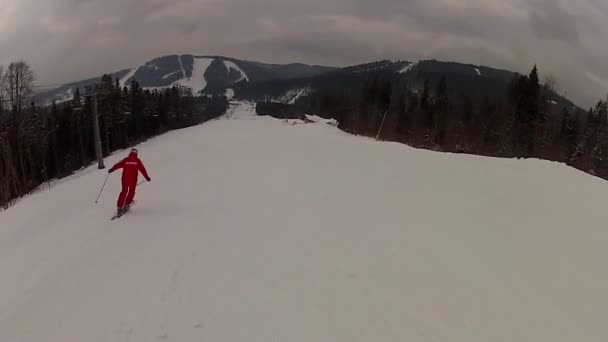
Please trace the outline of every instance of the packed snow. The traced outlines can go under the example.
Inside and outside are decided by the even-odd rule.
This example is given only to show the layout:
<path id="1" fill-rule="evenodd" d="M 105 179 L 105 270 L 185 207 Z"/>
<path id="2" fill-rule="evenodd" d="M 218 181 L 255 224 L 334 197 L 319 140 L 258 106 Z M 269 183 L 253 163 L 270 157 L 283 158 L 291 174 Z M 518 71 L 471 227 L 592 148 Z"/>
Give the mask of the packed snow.
<path id="1" fill-rule="evenodd" d="M 184 78 L 173 83 L 172 85 L 178 85 L 186 87 L 192 89 L 192 92 L 195 96 L 200 94 L 206 87 L 207 83 L 204 75 L 206 71 L 213 61 L 214 60 L 210 58 L 194 57 L 192 77 L 188 78 L 185 77 L 185 72 L 182 65 L 182 71 L 184 74 Z M 179 58 L 180 64 L 181 66 L 181 58 Z"/>
<path id="2" fill-rule="evenodd" d="M 423 342 L 552 341 L 606 341 L 608 230 L 605 203 L 608 187 L 604 181 L 555 163 L 534 160 L 522 161 L 430 152 L 353 136 L 325 124 L 289 125 L 268 117 L 255 118 L 253 104 L 233 103 L 231 120 L 215 120 L 202 125 L 168 133 L 137 146 L 153 181 L 138 187 L 135 207 L 119 221 L 109 221 L 120 186 L 120 175 L 112 174 L 98 206 L 93 203 L 107 172 L 89 168 L 33 195 L 0 214 L 0 341 L 94 341 L 414 341 Z M 126 155 L 121 152 L 106 159 L 108 166 Z"/>
<path id="3" fill-rule="evenodd" d="M 320 117 L 316 115 L 305 115 L 308 120 L 313 122 L 316 123 L 320 123 L 333 126 L 337 126 L 338 124 L 338 122 L 334 119 L 327 119 Z"/>
<path id="4" fill-rule="evenodd" d="M 122 78 L 119 80 L 119 84 L 121 88 L 125 88 L 124 87 L 129 85 L 130 80 L 132 79 L 136 72 L 137 72 L 138 68 L 133 68 Z"/>
<path id="5" fill-rule="evenodd" d="M 407 73 L 417 66 L 420 63 L 418 62 L 413 62 L 415 63 L 411 63 L 405 67 L 401 70 L 398 72 L 402 74 Z"/>
<path id="6" fill-rule="evenodd" d="M 237 83 L 243 80 L 244 80 L 249 83 L 249 79 L 246 73 L 237 65 L 233 62 L 232 61 L 224 60 L 223 62 L 225 66 L 228 70 L 234 70 L 240 73 L 241 77 L 234 82 Z"/>

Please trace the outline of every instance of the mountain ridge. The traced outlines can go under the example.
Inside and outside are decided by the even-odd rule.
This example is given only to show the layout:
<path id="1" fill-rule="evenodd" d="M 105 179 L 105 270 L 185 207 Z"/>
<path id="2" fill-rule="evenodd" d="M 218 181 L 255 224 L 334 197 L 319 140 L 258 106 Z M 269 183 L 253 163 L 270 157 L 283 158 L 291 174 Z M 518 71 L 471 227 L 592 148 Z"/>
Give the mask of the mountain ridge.
<path id="1" fill-rule="evenodd" d="M 283 98 L 286 94 L 300 91 L 304 88 L 322 89 L 327 87 L 327 80 L 332 78 L 335 87 L 350 87 L 364 79 L 384 74 L 401 80 L 414 88 L 421 88 L 425 80 L 436 84 L 441 77 L 447 77 L 455 95 L 461 94 L 473 97 L 497 97 L 504 94 L 512 79 L 521 73 L 487 66 L 432 59 L 416 61 L 398 60 L 383 60 L 344 67 L 333 67 L 317 65 L 310 65 L 300 62 L 284 64 L 266 63 L 217 55 L 191 54 L 172 54 L 151 59 L 138 66 L 123 69 L 110 74 L 113 79 L 119 78 L 121 87 L 130 85 L 131 81 L 136 80 L 143 89 L 160 90 L 176 86 L 190 88 L 195 95 L 225 94 L 231 87 L 236 90 L 235 96 L 258 100 L 268 98 Z M 76 88 L 80 88 L 98 83 L 101 77 L 68 83 L 60 87 L 39 92 L 35 97 L 36 102 L 48 105 L 54 101 L 62 102 L 70 99 Z M 557 105 L 581 109 L 572 101 L 556 93 L 551 100 Z"/>

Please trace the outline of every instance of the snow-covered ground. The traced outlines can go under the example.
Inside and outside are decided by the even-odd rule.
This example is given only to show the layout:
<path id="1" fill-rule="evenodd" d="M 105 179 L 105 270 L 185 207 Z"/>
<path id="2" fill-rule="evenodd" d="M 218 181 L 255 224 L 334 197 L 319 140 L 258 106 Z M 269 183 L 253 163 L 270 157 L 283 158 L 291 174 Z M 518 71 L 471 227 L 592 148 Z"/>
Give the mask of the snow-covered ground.
<path id="1" fill-rule="evenodd" d="M 325 119 L 316 115 L 306 115 L 307 119 L 315 123 L 319 123 L 333 126 L 337 126 L 338 124 L 338 122 L 334 119 Z"/>
<path id="2" fill-rule="evenodd" d="M 225 116 L 222 118 L 230 120 L 256 120 L 261 119 L 257 115 L 255 109 L 255 103 L 251 102 L 233 101 L 232 100 Z"/>
<path id="3" fill-rule="evenodd" d="M 251 105 L 236 103 L 230 120 L 215 120 L 202 125 L 165 134 L 138 147 L 153 181 L 138 188 L 136 207 L 119 221 L 109 221 L 119 189 L 119 174 L 112 175 L 99 205 L 92 204 L 107 173 L 90 168 L 26 199 L 0 215 L 0 341 L 20 342 L 111 341 L 419 341 L 484 341 L 606 341 L 608 240 L 606 198 L 608 187 L 603 181 L 558 164 L 539 161 L 516 161 L 429 152 L 348 135 L 326 124 L 288 125 L 268 117 L 254 118 Z M 125 155 L 119 152 L 105 162 L 109 165 Z"/>

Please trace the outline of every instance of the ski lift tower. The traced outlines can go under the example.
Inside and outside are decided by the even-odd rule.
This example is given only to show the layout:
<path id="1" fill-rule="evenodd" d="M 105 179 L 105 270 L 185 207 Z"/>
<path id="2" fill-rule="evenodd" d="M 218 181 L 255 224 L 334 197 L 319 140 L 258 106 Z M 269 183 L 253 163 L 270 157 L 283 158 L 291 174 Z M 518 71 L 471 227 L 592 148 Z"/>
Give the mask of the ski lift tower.
<path id="1" fill-rule="evenodd" d="M 103 159 L 102 144 L 100 134 L 99 120 L 98 113 L 98 104 L 97 99 L 98 91 L 97 86 L 85 86 L 85 93 L 83 96 L 86 98 L 91 98 L 92 108 L 92 115 L 94 134 L 94 141 L 96 156 L 98 164 L 98 169 L 105 169 L 104 161 Z"/>

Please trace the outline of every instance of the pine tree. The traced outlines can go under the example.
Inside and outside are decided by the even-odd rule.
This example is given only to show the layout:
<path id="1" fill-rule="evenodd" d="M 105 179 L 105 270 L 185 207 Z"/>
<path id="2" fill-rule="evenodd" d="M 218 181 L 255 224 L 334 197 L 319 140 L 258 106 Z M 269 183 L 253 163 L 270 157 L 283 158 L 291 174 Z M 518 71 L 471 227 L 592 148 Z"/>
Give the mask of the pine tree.
<path id="1" fill-rule="evenodd" d="M 527 112 L 528 118 L 526 119 L 535 124 L 540 124 L 544 123 L 545 119 L 540 113 L 541 105 L 540 107 L 541 95 L 541 86 L 539 82 L 538 71 L 536 64 L 530 74 L 528 78 L 527 90 L 526 98 L 527 96 Z"/>
<path id="2" fill-rule="evenodd" d="M 444 74 L 441 78 L 438 84 L 436 92 L 436 99 L 433 108 L 433 112 L 435 119 L 433 120 L 434 124 L 433 131 L 433 139 L 436 144 L 440 147 L 445 144 L 446 132 L 446 124 L 449 108 L 448 88 L 447 84 L 447 80 Z"/>
<path id="3" fill-rule="evenodd" d="M 80 108 L 82 104 L 81 99 L 80 89 L 78 86 L 75 90 L 73 99 L 72 100 L 72 104 L 74 108 Z"/>
<path id="4" fill-rule="evenodd" d="M 426 111 L 429 107 L 430 87 L 428 78 L 424 83 L 423 90 L 420 100 L 420 105 L 422 109 Z"/>
<path id="5" fill-rule="evenodd" d="M 574 154 L 576 150 L 577 139 L 577 135 L 576 118 L 571 115 L 567 107 L 563 107 L 562 114 L 561 127 L 559 137 L 562 147 L 563 159 L 566 163 L 570 163 L 571 159 Z"/>

